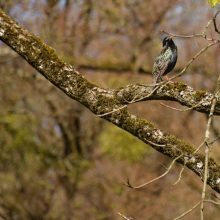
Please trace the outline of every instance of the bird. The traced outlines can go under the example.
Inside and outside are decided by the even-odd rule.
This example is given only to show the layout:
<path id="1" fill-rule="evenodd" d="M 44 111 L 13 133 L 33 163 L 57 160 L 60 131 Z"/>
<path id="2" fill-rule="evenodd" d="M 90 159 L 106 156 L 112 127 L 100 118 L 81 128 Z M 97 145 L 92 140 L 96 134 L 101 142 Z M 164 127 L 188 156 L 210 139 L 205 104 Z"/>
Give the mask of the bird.
<path id="1" fill-rule="evenodd" d="M 172 36 L 166 36 L 163 40 L 163 48 L 160 54 L 155 60 L 152 73 L 153 75 L 155 85 L 156 84 L 162 81 L 163 81 L 162 76 L 164 76 L 170 72 L 172 71 L 176 64 L 178 55 L 177 47 L 173 40 L 172 41 Z"/>

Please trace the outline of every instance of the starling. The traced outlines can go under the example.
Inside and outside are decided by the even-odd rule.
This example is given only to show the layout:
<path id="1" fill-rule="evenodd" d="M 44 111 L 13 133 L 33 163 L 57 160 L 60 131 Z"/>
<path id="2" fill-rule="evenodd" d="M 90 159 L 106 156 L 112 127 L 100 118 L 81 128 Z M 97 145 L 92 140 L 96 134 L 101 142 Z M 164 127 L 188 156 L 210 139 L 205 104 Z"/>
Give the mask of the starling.
<path id="1" fill-rule="evenodd" d="M 172 39 L 172 37 L 170 36 L 166 36 L 163 40 L 163 48 L 160 55 L 157 57 L 154 63 L 153 68 L 153 72 L 152 72 L 155 84 L 160 82 L 164 80 L 162 80 L 162 76 L 163 76 L 170 72 L 175 67 L 177 59 L 177 47 Z"/>

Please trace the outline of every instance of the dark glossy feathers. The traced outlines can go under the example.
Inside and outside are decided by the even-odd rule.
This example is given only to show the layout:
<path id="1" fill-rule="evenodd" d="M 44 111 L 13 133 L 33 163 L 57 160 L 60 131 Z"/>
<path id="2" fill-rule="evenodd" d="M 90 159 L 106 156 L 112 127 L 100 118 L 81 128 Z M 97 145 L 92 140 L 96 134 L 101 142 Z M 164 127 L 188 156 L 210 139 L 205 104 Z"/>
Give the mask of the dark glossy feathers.
<path id="1" fill-rule="evenodd" d="M 163 76 L 170 72 L 175 67 L 177 60 L 177 48 L 175 44 L 171 38 L 167 37 L 163 39 L 163 48 L 160 55 L 156 58 L 153 67 L 153 72 L 154 83 L 158 83 L 158 82 L 162 81 L 162 76 Z"/>

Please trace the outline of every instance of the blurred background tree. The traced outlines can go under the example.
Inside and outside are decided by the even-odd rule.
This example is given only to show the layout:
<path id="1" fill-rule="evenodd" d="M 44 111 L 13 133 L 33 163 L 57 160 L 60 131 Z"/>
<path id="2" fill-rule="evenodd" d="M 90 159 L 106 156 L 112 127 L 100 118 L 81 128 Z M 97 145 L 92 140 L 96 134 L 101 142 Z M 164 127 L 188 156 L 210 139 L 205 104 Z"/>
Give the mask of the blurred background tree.
<path id="1" fill-rule="evenodd" d="M 88 110 L 71 100 L 50 84 L 8 47 L 0 43 L 0 68 L 0 141 L 1 146 L 0 165 L 0 219 L 92 219 L 97 220 L 120 219 L 116 212 L 121 212 L 139 219 L 171 219 L 188 208 L 200 198 L 201 182 L 187 170 L 182 181 L 176 186 L 172 186 L 178 175 L 179 167 L 164 179 L 155 183 L 140 191 L 133 191 L 122 185 L 129 176 L 132 182 L 141 183 L 162 173 L 169 159 L 147 147 L 123 131 L 93 116 Z M 199 32 L 214 13 L 205 0 L 166 0 L 107 0 L 103 5 L 103 0 L 18 0 L 8 1 L 0 0 L 0 6 L 24 26 L 37 35 L 54 48 L 63 59 L 73 64 L 92 81 L 104 87 L 116 88 L 127 84 L 152 81 L 151 72 L 154 59 L 161 49 L 161 29 L 181 34 L 189 34 Z M 196 145 L 200 144 L 207 120 L 204 115 L 191 111 L 180 113 L 163 107 L 157 102 L 153 101 L 148 103 L 136 104 L 130 107 L 133 112 L 152 121 L 164 130 L 187 140 Z M 213 90 L 220 66 L 218 45 L 195 62 L 181 80 L 196 88 Z M 203 39 L 185 40 L 176 39 L 179 50 L 179 59 L 175 71 L 179 71 L 186 63 L 205 43 Z M 206 214 L 209 219 L 219 219 L 220 209 L 212 205 Z M 211 130 L 218 135 L 219 123 L 217 118 Z M 213 153 L 216 160 L 220 160 L 220 150 L 215 146 Z M 196 219 L 198 215 L 196 211 L 188 215 L 187 219 Z"/>

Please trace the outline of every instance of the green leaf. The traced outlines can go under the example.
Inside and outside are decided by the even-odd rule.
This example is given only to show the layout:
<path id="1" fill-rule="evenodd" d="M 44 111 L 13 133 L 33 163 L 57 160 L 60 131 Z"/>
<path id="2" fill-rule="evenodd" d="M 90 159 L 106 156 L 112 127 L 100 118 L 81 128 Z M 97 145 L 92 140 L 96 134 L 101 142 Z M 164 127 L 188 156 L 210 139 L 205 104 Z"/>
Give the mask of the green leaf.
<path id="1" fill-rule="evenodd" d="M 208 3 L 213 7 L 214 7 L 218 4 L 220 3 L 220 0 L 208 0 Z"/>

